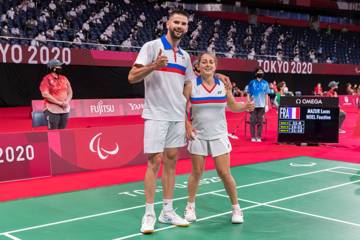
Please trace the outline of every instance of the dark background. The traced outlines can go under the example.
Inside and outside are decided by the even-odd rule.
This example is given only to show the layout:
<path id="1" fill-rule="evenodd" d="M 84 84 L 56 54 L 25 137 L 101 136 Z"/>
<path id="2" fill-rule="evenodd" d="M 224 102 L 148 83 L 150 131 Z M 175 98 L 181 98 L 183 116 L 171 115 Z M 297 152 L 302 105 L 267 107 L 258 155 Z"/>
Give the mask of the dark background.
<path id="1" fill-rule="evenodd" d="M 144 95 L 144 85 L 141 83 L 130 85 L 127 80 L 127 76 L 130 69 L 129 67 L 111 67 L 89 66 L 72 65 L 70 66 L 64 66 L 63 74 L 70 80 L 74 93 L 74 98 L 79 99 L 110 98 L 142 98 Z M 45 65 L 18 64 L 0 63 L 0 80 L 1 84 L 0 93 L 0 107 L 23 106 L 31 106 L 31 100 L 38 99 L 42 99 L 38 88 L 43 76 L 48 73 Z M 330 81 L 339 81 L 339 94 L 345 94 L 345 86 L 347 82 L 359 84 L 359 76 L 329 75 L 308 75 L 286 74 L 279 74 L 267 73 L 264 78 L 269 81 L 277 80 L 277 82 L 286 81 L 289 91 L 301 91 L 303 95 L 307 95 L 311 94 L 317 82 L 322 83 L 324 90 L 328 90 L 327 86 Z M 220 71 L 231 78 L 231 81 L 235 81 L 242 90 L 254 76 L 253 72 Z"/>

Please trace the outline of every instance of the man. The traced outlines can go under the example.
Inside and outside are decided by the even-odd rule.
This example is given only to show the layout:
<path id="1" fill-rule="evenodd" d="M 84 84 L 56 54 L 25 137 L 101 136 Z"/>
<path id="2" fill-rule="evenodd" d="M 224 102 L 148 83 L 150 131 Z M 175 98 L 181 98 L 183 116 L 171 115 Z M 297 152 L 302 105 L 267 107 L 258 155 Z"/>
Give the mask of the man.
<path id="1" fill-rule="evenodd" d="M 338 97 L 337 91 L 339 82 L 331 81 L 328 85 L 330 89 L 329 90 L 326 94 L 327 97 Z M 342 126 L 344 121 L 346 117 L 346 114 L 340 107 L 339 112 L 339 133 L 346 133 L 346 131 L 342 129 Z"/>
<path id="2" fill-rule="evenodd" d="M 175 181 L 175 170 L 178 152 L 178 148 L 186 145 L 185 136 L 185 112 L 186 100 L 183 94 L 184 85 L 190 82 L 194 75 L 190 57 L 188 53 L 178 47 L 181 39 L 185 35 L 188 30 L 188 13 L 181 10 L 174 10 L 170 15 L 166 25 L 168 30 L 167 34 L 158 39 L 145 43 L 141 49 L 128 77 L 129 83 L 137 83 L 144 79 L 145 89 L 145 101 L 142 116 L 145 120 L 144 133 L 144 151 L 148 156 L 148 165 L 145 176 L 144 185 L 146 200 L 146 207 L 140 231 L 143 233 L 153 233 L 156 217 L 154 209 L 154 198 L 156 186 L 156 179 L 161 162 L 163 162 L 163 172 L 162 176 L 163 194 L 163 209 L 159 217 L 159 222 L 181 226 L 188 226 L 189 222 L 177 215 L 172 206 L 173 192 Z"/>
<path id="3" fill-rule="evenodd" d="M 148 165 L 145 176 L 144 182 L 144 186 L 146 201 L 145 213 L 142 219 L 142 225 L 140 231 L 143 233 L 153 233 L 156 217 L 154 209 L 154 198 L 156 186 L 156 180 L 160 164 L 163 163 L 162 183 L 163 195 L 163 209 L 160 214 L 159 218 L 159 222 L 185 227 L 189 226 L 189 222 L 177 215 L 173 208 L 173 192 L 175 181 L 175 170 L 178 152 L 178 148 L 186 145 L 185 119 L 186 99 L 183 93 L 185 88 L 191 88 L 191 81 L 194 77 L 191 61 L 189 54 L 182 49 L 178 47 L 181 39 L 185 35 L 188 30 L 188 13 L 182 10 L 174 10 L 170 15 L 166 25 L 168 30 L 167 34 L 158 39 L 145 43 L 141 49 L 128 77 L 129 83 L 137 83 L 144 79 L 145 87 L 145 101 L 142 116 L 145 120 L 144 133 L 144 151 L 148 156 Z M 223 75 L 217 74 L 217 77 L 227 85 L 230 83 L 229 78 Z"/>
<path id="4" fill-rule="evenodd" d="M 48 123 L 48 130 L 57 129 L 62 129 L 66 128 L 69 114 L 70 110 L 70 102 L 72 98 L 73 94 L 71 86 L 69 80 L 63 75 L 61 75 L 63 63 L 58 60 L 55 59 L 48 61 L 47 66 L 50 72 L 43 79 L 40 85 L 40 89 L 41 93 L 44 98 L 45 102 L 44 107 L 44 114 Z"/>
<path id="5" fill-rule="evenodd" d="M 263 68 L 257 67 L 255 71 L 255 79 L 251 80 L 248 86 L 248 101 L 254 101 L 255 105 L 255 109 L 250 114 L 250 122 L 251 142 L 261 142 L 262 130 L 263 121 L 265 112 L 267 112 L 269 108 L 269 100 L 268 95 L 270 92 L 269 85 L 267 81 L 263 79 L 264 73 Z M 257 125 L 257 131 L 255 130 Z"/>

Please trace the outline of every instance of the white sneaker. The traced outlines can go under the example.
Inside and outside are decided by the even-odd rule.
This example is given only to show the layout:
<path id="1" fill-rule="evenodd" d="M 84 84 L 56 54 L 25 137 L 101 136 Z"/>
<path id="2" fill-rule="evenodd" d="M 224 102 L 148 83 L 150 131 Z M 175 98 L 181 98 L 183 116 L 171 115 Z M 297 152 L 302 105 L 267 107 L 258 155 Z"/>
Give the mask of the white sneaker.
<path id="1" fill-rule="evenodd" d="M 262 142 L 261 138 L 256 138 L 256 142 Z"/>
<path id="2" fill-rule="evenodd" d="M 145 234 L 150 234 L 154 232 L 154 228 L 156 219 L 156 216 L 153 214 L 145 213 L 145 214 L 142 219 L 142 223 L 140 231 L 141 232 Z"/>
<path id="3" fill-rule="evenodd" d="M 184 215 L 185 220 L 189 221 L 187 222 L 192 222 L 196 221 L 197 217 L 196 218 L 195 208 L 189 207 L 188 206 L 185 208 Z"/>
<path id="4" fill-rule="evenodd" d="M 238 136 L 237 136 L 233 134 L 230 134 L 229 132 L 228 137 L 236 140 L 239 139 Z"/>
<path id="5" fill-rule="evenodd" d="M 251 138 L 251 142 L 256 142 L 258 140 L 255 138 Z"/>
<path id="6" fill-rule="evenodd" d="M 190 225 L 190 223 L 186 220 L 179 216 L 175 211 L 176 210 L 166 211 L 162 210 L 158 219 L 160 223 L 170 224 L 182 227 L 186 227 Z"/>
<path id="7" fill-rule="evenodd" d="M 244 220 L 243 213 L 241 209 L 233 209 L 232 214 L 232 218 L 231 220 L 233 224 L 239 224 L 244 222 Z"/>

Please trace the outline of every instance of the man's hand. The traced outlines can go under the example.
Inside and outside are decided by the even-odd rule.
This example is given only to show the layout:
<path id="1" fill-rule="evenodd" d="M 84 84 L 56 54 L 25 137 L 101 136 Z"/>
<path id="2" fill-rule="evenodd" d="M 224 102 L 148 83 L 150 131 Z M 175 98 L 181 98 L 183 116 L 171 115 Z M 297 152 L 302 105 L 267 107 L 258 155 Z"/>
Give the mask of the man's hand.
<path id="1" fill-rule="evenodd" d="M 254 111 L 255 107 L 255 105 L 253 101 L 248 101 L 245 103 L 245 107 L 246 111 L 250 112 Z"/>
<path id="2" fill-rule="evenodd" d="M 153 63 L 154 67 L 154 69 L 159 69 L 164 67 L 167 66 L 168 62 L 168 58 L 167 56 L 163 56 L 162 54 L 162 50 L 161 48 L 156 59 Z"/>
<path id="3" fill-rule="evenodd" d="M 221 80 L 225 86 L 226 89 L 232 89 L 232 85 L 229 77 L 225 75 L 218 73 L 216 73 L 216 77 L 220 79 L 218 80 Z"/>

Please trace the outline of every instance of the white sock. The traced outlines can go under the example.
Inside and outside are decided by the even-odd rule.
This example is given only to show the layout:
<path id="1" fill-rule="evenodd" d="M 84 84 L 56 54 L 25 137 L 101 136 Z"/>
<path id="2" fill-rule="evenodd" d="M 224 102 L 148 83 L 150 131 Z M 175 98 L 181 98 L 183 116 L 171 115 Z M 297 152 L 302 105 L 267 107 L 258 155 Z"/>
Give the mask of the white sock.
<path id="1" fill-rule="evenodd" d="M 154 204 L 155 203 L 146 203 L 145 209 L 145 213 L 148 214 L 150 214 L 155 215 Z"/>
<path id="2" fill-rule="evenodd" d="M 173 209 L 173 199 L 163 199 L 163 210 L 166 211 L 172 211 Z"/>
<path id="3" fill-rule="evenodd" d="M 234 205 L 232 205 L 232 209 L 235 210 L 236 209 L 240 210 L 240 205 L 238 204 Z"/>
<path id="4" fill-rule="evenodd" d="M 187 202 L 187 206 L 185 207 L 195 209 L 195 202 Z"/>

